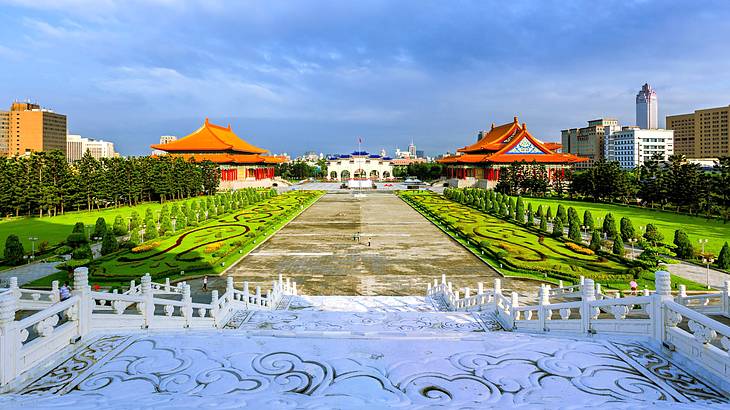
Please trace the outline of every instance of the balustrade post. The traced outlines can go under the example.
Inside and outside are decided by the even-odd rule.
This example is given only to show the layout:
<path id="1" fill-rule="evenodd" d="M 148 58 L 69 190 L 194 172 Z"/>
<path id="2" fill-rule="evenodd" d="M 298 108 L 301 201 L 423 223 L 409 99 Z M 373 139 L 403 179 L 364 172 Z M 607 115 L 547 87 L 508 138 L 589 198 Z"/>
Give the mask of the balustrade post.
<path id="1" fill-rule="evenodd" d="M 682 284 L 681 284 L 677 287 L 679 288 L 678 297 L 679 298 L 678 303 L 683 304 L 683 300 L 681 300 L 683 298 L 687 297 L 686 289 L 686 285 Z"/>
<path id="2" fill-rule="evenodd" d="M 20 289 L 19 288 L 18 281 L 17 277 L 10 277 L 9 280 L 9 288 L 14 295 L 19 299 L 21 295 Z"/>
<path id="3" fill-rule="evenodd" d="M 255 291 L 256 303 L 258 306 L 262 306 L 261 290 L 260 286 L 256 286 Z"/>
<path id="4" fill-rule="evenodd" d="M 591 307 L 591 303 L 596 300 L 595 285 L 593 279 L 585 279 L 582 284 L 581 291 L 581 305 L 580 309 L 581 323 L 581 331 L 584 333 L 590 333 L 592 328 L 591 326 L 591 322 L 597 315 L 594 308 Z"/>
<path id="5" fill-rule="evenodd" d="M 581 275 L 579 278 L 579 285 L 584 285 L 585 281 L 585 277 Z"/>
<path id="6" fill-rule="evenodd" d="M 495 307 L 495 311 L 498 311 L 500 307 L 499 307 L 501 299 L 500 297 L 502 294 L 501 283 L 501 279 L 495 277 L 494 282 L 494 288 L 493 292 L 494 292 L 493 296 L 494 300 L 493 302 Z"/>
<path id="7" fill-rule="evenodd" d="M 545 306 L 549 304 L 549 296 L 548 291 L 544 285 L 545 284 L 541 284 L 538 293 L 538 299 L 539 303 L 538 312 L 538 327 L 543 331 L 547 330 L 546 326 L 547 316 L 547 311 Z"/>
<path id="8" fill-rule="evenodd" d="M 245 302 L 246 306 L 247 306 L 250 301 L 250 296 L 249 285 L 248 281 L 244 281 L 243 284 L 243 290 Z"/>
<path id="9" fill-rule="evenodd" d="M 190 285 L 184 283 L 182 291 L 182 301 L 183 303 L 182 312 L 185 319 L 185 326 L 186 328 L 190 327 L 192 319 L 193 313 L 191 293 Z"/>
<path id="10" fill-rule="evenodd" d="M 430 295 L 432 290 L 432 285 L 429 281 L 427 284 L 427 295 Z"/>
<path id="11" fill-rule="evenodd" d="M 130 295 L 134 295 L 135 294 L 135 290 L 136 284 L 134 280 L 131 280 L 130 283 L 129 293 Z"/>
<path id="12" fill-rule="evenodd" d="M 477 294 L 480 295 L 484 293 L 483 282 L 478 282 L 477 285 L 478 286 L 477 290 Z"/>
<path id="13" fill-rule="evenodd" d="M 165 278 L 164 290 L 169 293 L 171 289 L 170 280 L 168 276 L 167 278 Z"/>
<path id="14" fill-rule="evenodd" d="M 141 277 L 141 293 L 144 300 L 143 304 L 143 308 L 142 312 L 144 316 L 144 323 L 143 328 L 149 328 L 152 326 L 154 318 L 154 312 L 155 308 L 153 298 L 153 292 L 151 282 L 152 282 L 150 274 L 146 274 Z"/>
<path id="15" fill-rule="evenodd" d="M 280 289 L 282 289 L 283 285 L 283 275 L 280 273 L 278 276 L 278 284 Z"/>
<path id="16" fill-rule="evenodd" d="M 517 292 L 513 291 L 511 295 L 510 318 L 512 327 L 514 328 L 514 321 L 520 319 L 520 312 L 515 310 L 519 305 L 519 297 Z"/>
<path id="17" fill-rule="evenodd" d="M 563 288 L 564 287 L 563 280 L 559 280 L 559 288 Z"/>
<path id="18" fill-rule="evenodd" d="M 730 316 L 730 280 L 726 280 L 722 289 L 723 296 L 722 297 L 722 301 L 723 311 L 726 316 Z"/>
<path id="19" fill-rule="evenodd" d="M 291 294 L 291 281 L 289 277 L 287 277 L 286 280 L 285 287 L 285 291 L 289 294 Z"/>
<path id="20" fill-rule="evenodd" d="M 219 295 L 217 290 L 212 290 L 211 293 L 211 310 L 210 312 L 214 322 L 214 327 L 217 327 L 218 322 L 219 318 Z"/>
<path id="21" fill-rule="evenodd" d="M 292 281 L 292 295 L 296 296 L 297 294 L 297 285 L 296 281 Z"/>
<path id="22" fill-rule="evenodd" d="M 441 278 L 442 280 L 442 284 L 446 285 L 445 284 L 447 283 L 446 278 L 446 274 L 442 274 Z"/>
<path id="23" fill-rule="evenodd" d="M 453 292 L 453 289 L 452 282 L 448 282 L 447 287 L 449 292 Z"/>
<path id="24" fill-rule="evenodd" d="M 60 298 L 59 281 L 55 280 L 56 281 L 52 281 L 51 298 L 52 299 L 50 299 L 52 303 L 56 303 L 60 302 Z"/>
<path id="25" fill-rule="evenodd" d="M 664 329 L 665 323 L 664 310 L 663 306 L 666 301 L 672 301 L 671 288 L 671 276 L 669 272 L 665 271 L 657 271 L 655 274 L 655 294 L 653 294 L 651 319 L 653 323 L 654 334 L 653 337 L 661 344 L 664 340 Z"/>
<path id="26" fill-rule="evenodd" d="M 597 282 L 595 282 L 595 291 L 596 299 L 601 293 L 601 284 Z"/>
<path id="27" fill-rule="evenodd" d="M 229 296 L 229 300 L 233 300 L 235 299 L 234 294 L 234 289 L 235 291 L 234 284 L 234 279 L 231 275 L 226 278 L 226 292 Z"/>
<path id="28" fill-rule="evenodd" d="M 5 292 L 0 295 L 0 386 L 4 386 L 13 380 L 17 375 L 19 347 L 18 335 L 19 329 L 14 328 L 15 315 L 18 305 L 18 299 L 14 292 Z"/>
<path id="29" fill-rule="evenodd" d="M 74 277 L 73 294 L 79 296 L 78 309 L 78 326 L 79 336 L 82 337 L 88 333 L 91 327 L 91 317 L 93 306 L 93 301 L 91 298 L 91 289 L 88 283 L 88 268 L 84 267 L 79 267 L 74 270 L 73 275 Z"/>

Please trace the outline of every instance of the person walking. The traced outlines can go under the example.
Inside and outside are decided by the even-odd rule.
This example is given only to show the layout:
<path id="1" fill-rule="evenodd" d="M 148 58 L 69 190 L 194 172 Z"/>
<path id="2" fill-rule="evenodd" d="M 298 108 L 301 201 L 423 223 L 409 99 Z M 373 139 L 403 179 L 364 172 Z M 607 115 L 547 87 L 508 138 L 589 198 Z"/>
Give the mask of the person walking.
<path id="1" fill-rule="evenodd" d="M 636 296 L 637 294 L 638 285 L 636 281 L 632 279 L 629 284 L 631 291 L 631 295 Z"/>
<path id="2" fill-rule="evenodd" d="M 371 239 L 373 238 L 369 237 L 368 238 L 367 246 L 370 247 L 371 245 Z"/>
<path id="3" fill-rule="evenodd" d="M 67 299 L 71 296 L 69 287 L 68 282 L 64 282 L 64 283 L 59 290 L 60 301 L 68 300 Z"/>
<path id="4" fill-rule="evenodd" d="M 202 289 L 203 291 L 207 291 L 208 289 L 208 279 L 206 274 L 203 279 L 203 284 Z"/>

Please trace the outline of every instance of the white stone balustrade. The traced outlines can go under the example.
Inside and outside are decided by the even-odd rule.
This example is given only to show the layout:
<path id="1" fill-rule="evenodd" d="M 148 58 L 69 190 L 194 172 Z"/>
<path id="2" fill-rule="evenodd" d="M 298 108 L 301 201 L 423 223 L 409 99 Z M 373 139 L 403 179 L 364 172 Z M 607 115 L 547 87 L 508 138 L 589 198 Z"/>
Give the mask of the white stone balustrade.
<path id="1" fill-rule="evenodd" d="M 267 292 L 268 296 L 262 296 L 259 286 L 255 295 L 250 295 L 245 281 L 243 292 L 234 288 L 233 278 L 227 278 L 226 291 L 221 296 L 217 290 L 211 291 L 211 303 L 193 303 L 189 285 L 185 283 L 173 285 L 167 280 L 162 284 L 155 284 L 149 275 L 142 276 L 139 285 L 130 282 L 130 290 L 125 293 L 92 291 L 88 283 L 88 268 L 77 268 L 74 272 L 74 286 L 71 297 L 64 301 L 58 301 L 57 282 L 51 291 L 25 291 L 17 287 L 17 281 L 10 281 L 11 288 L 0 290 L 0 390 L 17 377 L 69 345 L 73 341 L 84 337 L 94 330 L 149 329 L 222 328 L 237 310 L 275 308 L 284 296 L 296 294 L 296 283 L 279 277 Z M 19 321 L 14 320 L 16 311 L 27 308 L 27 300 L 41 303 L 43 298 L 49 299 L 47 305 L 38 305 L 40 310 Z M 160 294 L 179 295 L 179 298 L 159 298 Z"/>
<path id="2" fill-rule="evenodd" d="M 679 295 L 673 300 L 671 290 L 670 273 L 658 270 L 655 275 L 655 292 L 644 291 L 641 296 L 621 297 L 602 297 L 598 286 L 590 279 L 581 278 L 581 285 L 565 286 L 551 289 L 549 285 L 541 285 L 538 289 L 538 305 L 519 306 L 519 296 L 513 292 L 511 299 L 503 296 L 499 279 L 495 280 L 495 287 L 491 292 L 479 286 L 481 292 L 492 295 L 491 299 L 480 305 L 476 303 L 468 287 L 464 298 L 459 298 L 457 292 L 452 292 L 444 274 L 440 283 L 428 284 L 427 297 L 443 297 L 451 310 L 471 310 L 476 306 L 485 311 L 493 310 L 497 319 L 506 330 L 532 332 L 555 332 L 584 335 L 588 334 L 645 336 L 658 343 L 671 346 L 670 351 L 680 354 L 688 363 L 710 371 L 726 380 L 730 380 L 730 327 L 712 319 L 706 314 L 720 314 L 730 318 L 729 304 L 730 281 L 726 282 L 721 292 L 688 296 L 680 284 Z M 578 292 L 580 299 L 575 301 L 552 303 L 549 297 L 574 298 Z M 684 318 L 686 326 L 678 327 Z"/>

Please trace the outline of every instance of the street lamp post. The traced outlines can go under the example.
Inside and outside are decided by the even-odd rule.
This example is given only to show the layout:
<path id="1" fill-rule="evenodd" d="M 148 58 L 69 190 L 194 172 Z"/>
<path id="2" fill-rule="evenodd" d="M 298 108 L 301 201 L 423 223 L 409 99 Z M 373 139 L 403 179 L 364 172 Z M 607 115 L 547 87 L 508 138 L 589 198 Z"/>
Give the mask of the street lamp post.
<path id="1" fill-rule="evenodd" d="M 710 289 L 709 277 L 710 275 L 709 274 L 710 270 L 709 269 L 710 265 L 714 262 L 714 258 L 703 258 L 703 263 L 707 264 L 706 265 L 706 283 L 707 289 Z"/>
<path id="2" fill-rule="evenodd" d="M 36 237 L 29 237 L 28 240 L 31 241 L 32 247 L 32 249 L 31 262 L 34 258 L 35 246 L 35 242 L 39 239 Z"/>
<path id="3" fill-rule="evenodd" d="M 176 223 L 176 217 L 172 217 L 171 220 L 172 225 L 173 229 L 173 234 L 175 233 Z"/>

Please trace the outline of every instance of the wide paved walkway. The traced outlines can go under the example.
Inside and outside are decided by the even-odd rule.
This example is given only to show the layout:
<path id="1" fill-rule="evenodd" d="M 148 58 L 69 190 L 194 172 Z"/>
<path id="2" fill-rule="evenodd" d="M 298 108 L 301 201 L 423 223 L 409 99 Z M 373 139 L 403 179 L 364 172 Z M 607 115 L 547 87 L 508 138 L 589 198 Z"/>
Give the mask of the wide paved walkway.
<path id="1" fill-rule="evenodd" d="M 476 287 L 477 281 L 483 281 L 490 288 L 498 274 L 469 252 L 442 232 L 395 195 L 387 193 L 369 193 L 361 199 L 349 194 L 327 194 L 264 244 L 243 259 L 230 271 L 239 283 L 244 280 L 269 284 L 280 273 L 297 281 L 301 293 L 317 295 L 423 295 L 428 283 L 445 273 L 456 285 Z M 534 292 L 537 282 L 504 279 L 503 288 Z M 353 236 L 360 232 L 360 241 L 353 240 Z"/>

